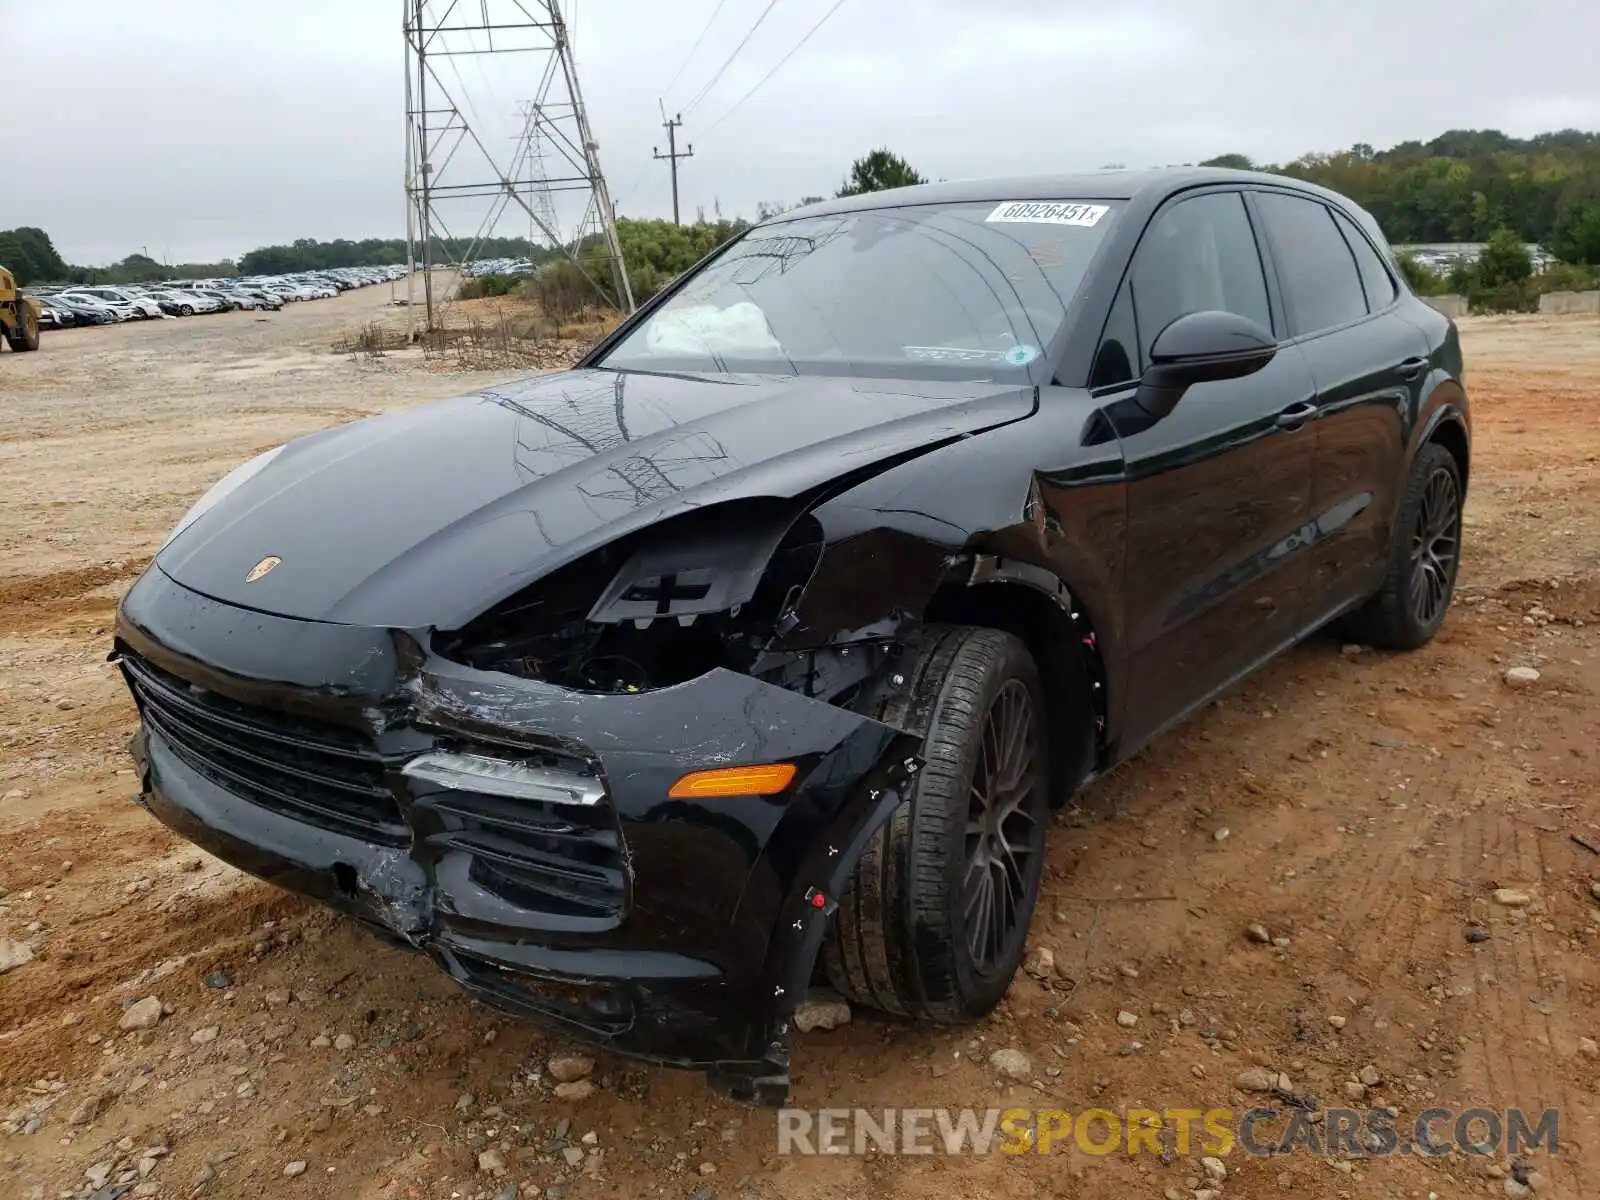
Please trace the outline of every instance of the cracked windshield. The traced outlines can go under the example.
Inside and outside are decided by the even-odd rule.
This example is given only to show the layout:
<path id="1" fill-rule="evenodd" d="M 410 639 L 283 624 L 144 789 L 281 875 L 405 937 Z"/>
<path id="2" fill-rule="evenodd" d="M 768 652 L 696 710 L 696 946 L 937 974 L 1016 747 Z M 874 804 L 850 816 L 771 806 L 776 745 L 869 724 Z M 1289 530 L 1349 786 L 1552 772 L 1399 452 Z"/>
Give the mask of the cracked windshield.
<path id="1" fill-rule="evenodd" d="M 754 229 L 693 279 L 607 356 L 602 366 L 645 371 L 729 372 L 928 377 L 960 379 L 1019 378 L 1046 351 L 1096 247 L 1113 221 L 1115 205 L 1107 203 L 990 200 L 978 203 L 897 208 L 796 219 Z"/>

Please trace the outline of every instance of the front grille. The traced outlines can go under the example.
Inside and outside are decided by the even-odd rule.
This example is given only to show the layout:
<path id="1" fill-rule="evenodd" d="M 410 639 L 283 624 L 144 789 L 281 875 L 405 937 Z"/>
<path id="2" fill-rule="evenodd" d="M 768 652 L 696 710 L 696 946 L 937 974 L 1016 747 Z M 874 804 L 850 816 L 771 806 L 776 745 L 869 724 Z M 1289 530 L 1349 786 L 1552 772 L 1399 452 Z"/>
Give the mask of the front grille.
<path id="1" fill-rule="evenodd" d="M 432 811 L 442 829 L 428 839 L 437 851 L 459 850 L 471 856 L 470 877 L 479 885 L 520 909 L 607 922 L 619 920 L 626 906 L 627 876 L 621 835 L 609 800 L 596 805 L 567 805 L 508 799 L 482 793 L 442 790 L 418 799 L 417 804 Z"/>
<path id="2" fill-rule="evenodd" d="M 275 710 L 241 704 L 175 677 L 125 649 L 120 662 L 147 729 L 159 737 L 184 763 L 229 792 L 257 804 L 317 826 L 370 839 L 403 844 L 408 838 L 407 828 L 387 781 L 387 765 L 374 746 L 355 731 Z"/>

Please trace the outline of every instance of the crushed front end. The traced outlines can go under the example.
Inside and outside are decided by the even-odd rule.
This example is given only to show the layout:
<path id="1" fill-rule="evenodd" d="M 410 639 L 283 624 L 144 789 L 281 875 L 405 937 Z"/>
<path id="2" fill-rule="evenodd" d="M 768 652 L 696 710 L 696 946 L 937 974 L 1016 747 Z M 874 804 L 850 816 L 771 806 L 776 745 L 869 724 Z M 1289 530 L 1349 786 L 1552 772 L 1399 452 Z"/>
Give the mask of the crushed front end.
<path id="1" fill-rule="evenodd" d="M 648 548 L 589 560 L 450 633 L 287 618 L 211 598 L 150 567 L 120 606 L 115 653 L 142 716 L 134 745 L 144 806 L 175 831 L 242 869 L 343 910 L 393 942 L 424 952 L 479 998 L 621 1053 L 708 1072 L 714 1084 L 742 1100 L 776 1105 L 788 1094 L 788 1019 L 807 987 L 826 923 L 861 846 L 901 798 L 919 765 L 916 739 L 872 717 L 871 691 L 892 676 L 893 641 L 868 637 L 825 653 L 774 652 L 819 551 L 788 521 L 759 523 L 727 562 L 689 555 L 706 574 L 676 573 Z M 793 768 L 781 785 L 738 795 L 720 770 L 754 764 Z M 684 782 L 710 774 L 715 786 L 698 793 Z M 765 612 L 764 633 L 739 624 Z"/>

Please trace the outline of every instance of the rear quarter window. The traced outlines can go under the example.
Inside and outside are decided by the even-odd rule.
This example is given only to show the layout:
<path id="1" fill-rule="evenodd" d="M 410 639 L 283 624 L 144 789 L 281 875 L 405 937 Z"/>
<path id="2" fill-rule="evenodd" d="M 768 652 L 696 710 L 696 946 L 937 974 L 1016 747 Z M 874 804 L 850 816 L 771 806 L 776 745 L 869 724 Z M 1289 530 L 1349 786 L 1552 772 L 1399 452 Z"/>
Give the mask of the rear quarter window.
<path id="1" fill-rule="evenodd" d="M 1314 200 L 1282 193 L 1262 192 L 1256 199 L 1270 238 L 1294 334 L 1311 334 L 1356 320 L 1368 312 L 1365 292 L 1354 256 L 1328 207 Z"/>

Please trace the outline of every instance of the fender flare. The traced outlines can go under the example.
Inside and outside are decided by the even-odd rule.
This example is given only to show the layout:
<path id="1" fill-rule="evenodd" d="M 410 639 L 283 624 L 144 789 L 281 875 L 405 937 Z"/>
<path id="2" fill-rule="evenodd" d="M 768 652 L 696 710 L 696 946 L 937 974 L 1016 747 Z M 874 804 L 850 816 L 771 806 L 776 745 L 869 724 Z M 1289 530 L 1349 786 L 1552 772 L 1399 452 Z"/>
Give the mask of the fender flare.
<path id="1" fill-rule="evenodd" d="M 874 768 L 862 781 L 825 836 L 816 839 L 782 907 L 770 937 L 761 974 L 769 991 L 760 1071 L 752 1072 L 746 1064 L 707 1071 L 709 1084 L 733 1098 L 765 1106 L 780 1106 L 787 1100 L 789 1085 L 789 1047 L 793 1013 L 806 996 L 829 922 L 838 906 L 838 898 L 872 837 L 902 803 L 907 802 L 914 779 L 924 765 L 917 735 L 897 733 Z"/>

